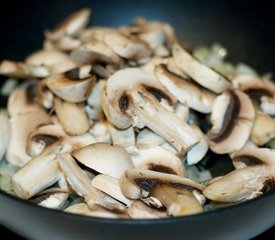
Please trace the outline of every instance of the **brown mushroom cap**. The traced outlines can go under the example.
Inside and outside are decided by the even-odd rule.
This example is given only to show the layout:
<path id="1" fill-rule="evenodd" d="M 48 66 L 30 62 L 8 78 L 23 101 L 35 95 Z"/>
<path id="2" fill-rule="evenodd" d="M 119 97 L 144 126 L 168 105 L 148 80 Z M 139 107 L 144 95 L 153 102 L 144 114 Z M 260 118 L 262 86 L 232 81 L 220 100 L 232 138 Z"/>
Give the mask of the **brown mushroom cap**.
<path id="1" fill-rule="evenodd" d="M 224 153 L 228 153 L 240 150 L 245 144 L 249 138 L 255 116 L 255 110 L 251 101 L 248 96 L 244 93 L 238 90 L 231 90 L 225 92 L 221 95 L 216 98 L 211 116 L 211 122 L 213 125 L 210 131 L 208 132 L 209 144 L 211 150 L 217 153 L 223 154 Z"/>

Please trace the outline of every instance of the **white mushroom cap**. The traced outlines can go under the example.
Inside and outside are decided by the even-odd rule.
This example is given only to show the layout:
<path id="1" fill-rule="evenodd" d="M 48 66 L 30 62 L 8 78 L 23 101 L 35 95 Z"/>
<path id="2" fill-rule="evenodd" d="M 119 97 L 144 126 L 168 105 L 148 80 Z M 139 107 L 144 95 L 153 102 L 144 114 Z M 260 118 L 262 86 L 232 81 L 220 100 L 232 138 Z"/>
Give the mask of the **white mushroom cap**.
<path id="1" fill-rule="evenodd" d="M 6 155 L 7 160 L 11 163 L 17 166 L 21 167 L 31 160 L 31 156 L 27 154 L 27 141 L 29 134 L 33 131 L 39 126 L 46 124 L 50 124 L 51 120 L 50 116 L 45 113 L 45 112 L 41 110 L 33 111 L 13 116 L 10 120 L 11 132 L 10 140 Z"/>
<path id="2" fill-rule="evenodd" d="M 155 147 L 154 147 L 143 149 L 139 149 L 137 154 L 133 155 L 132 156 L 133 161 L 135 168 L 144 169 L 173 174 L 183 177 L 185 176 L 185 170 L 182 161 L 173 153 L 159 146 Z"/>
<path id="3" fill-rule="evenodd" d="M 124 148 L 118 145 L 113 145 L 106 143 L 95 143 L 90 145 L 89 145 L 73 152 L 73 155 L 76 159 L 87 167 L 96 171 L 118 179 L 119 179 L 122 174 L 125 170 L 133 168 L 133 164 L 132 160 L 130 156 Z"/>
<path id="4" fill-rule="evenodd" d="M 221 93 L 227 89 L 230 85 L 229 81 L 215 71 L 199 62 L 194 58 L 178 44 L 174 44 L 173 47 L 172 52 L 176 62 L 181 69 L 195 81 L 202 86 L 216 93 Z"/>
<path id="5" fill-rule="evenodd" d="M 213 125 L 211 129 L 208 133 L 209 143 L 210 149 L 215 152 L 220 154 L 234 152 L 240 150 L 245 144 L 248 141 L 253 124 L 255 116 L 255 110 L 251 101 L 247 95 L 242 92 L 238 90 L 231 90 L 225 92 L 221 95 L 216 98 L 211 116 L 211 122 Z"/>

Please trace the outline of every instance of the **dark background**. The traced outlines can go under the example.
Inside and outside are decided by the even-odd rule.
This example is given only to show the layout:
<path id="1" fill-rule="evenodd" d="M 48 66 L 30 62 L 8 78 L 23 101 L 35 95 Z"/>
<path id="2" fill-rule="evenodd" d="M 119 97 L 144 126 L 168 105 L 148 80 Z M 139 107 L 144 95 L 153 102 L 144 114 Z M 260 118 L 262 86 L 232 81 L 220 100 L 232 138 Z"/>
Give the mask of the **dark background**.
<path id="1" fill-rule="evenodd" d="M 64 0 L 55 1 L 55 8 L 47 8 L 51 4 L 43 5 L 43 1 L 29 1 L 12 0 L 8 1 L 1 1 L 0 6 L 1 11 L 0 18 L 1 35 L 0 40 L 0 61 L 4 59 L 23 60 L 26 55 L 36 49 L 42 48 L 43 30 L 53 27 L 56 23 L 72 12 L 82 7 L 93 7 L 93 16 L 91 20 L 92 25 L 118 26 L 124 23 L 131 22 L 134 16 L 143 16 L 149 19 L 158 19 L 167 21 L 175 27 L 177 33 L 183 41 L 183 44 L 190 49 L 201 44 L 210 45 L 214 42 L 218 42 L 225 46 L 229 51 L 229 59 L 235 62 L 243 61 L 254 67 L 261 73 L 271 71 L 275 72 L 275 57 L 269 57 L 275 55 L 275 39 L 274 16 L 275 9 L 271 1 L 243 1 L 239 0 L 225 1 L 221 0 L 217 1 L 213 0 L 202 1 L 186 0 L 185 9 L 181 8 L 179 1 L 173 0 L 166 1 L 163 8 L 158 8 L 158 1 L 150 1 L 155 7 L 150 9 L 143 7 L 146 1 L 140 0 L 140 8 L 130 8 L 131 1 L 121 3 L 118 1 L 103 1 L 82 0 L 72 2 Z M 254 239 L 275 239 L 275 230 L 274 228 Z M 165 4 L 168 6 L 172 4 L 178 5 L 173 13 L 167 12 Z M 9 239 L 16 236 L 4 228 L 0 228 L 1 234 L 8 233 Z M 206 12 L 211 11 L 212 13 L 214 8 L 215 16 L 210 18 L 203 18 Z M 120 15 L 115 14 L 118 9 L 122 11 Z M 226 14 L 220 9 L 228 9 Z"/>

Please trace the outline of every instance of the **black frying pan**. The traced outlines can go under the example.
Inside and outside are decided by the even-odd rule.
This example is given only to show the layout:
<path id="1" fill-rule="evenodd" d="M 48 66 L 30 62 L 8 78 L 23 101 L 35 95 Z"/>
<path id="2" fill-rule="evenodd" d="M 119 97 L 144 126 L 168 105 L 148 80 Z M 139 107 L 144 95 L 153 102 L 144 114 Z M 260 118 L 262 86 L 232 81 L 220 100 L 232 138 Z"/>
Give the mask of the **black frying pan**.
<path id="1" fill-rule="evenodd" d="M 11 0 L 1 2 L 0 24 L 1 28 L 0 47 L 0 59 L 8 59 L 21 60 L 29 53 L 41 47 L 44 29 L 52 27 L 59 21 L 69 14 L 82 7 L 89 7 L 93 8 L 92 25 L 100 25 L 117 26 L 131 22 L 134 16 L 143 16 L 148 19 L 157 19 L 168 22 L 174 26 L 185 47 L 191 49 L 202 44 L 209 45 L 215 42 L 219 42 L 229 50 L 229 58 L 234 62 L 246 62 L 262 73 L 269 71 L 275 72 L 275 34 L 273 22 L 274 8 L 263 1 L 256 2 L 241 0 L 198 1 L 192 0 L 178 1 L 174 0 L 162 1 L 137 1 L 133 2 L 128 0 L 114 1 L 103 0 L 99 1 L 80 0 L 70 1 L 66 0 L 54 1 L 19 1 Z M 116 239 L 121 240 L 172 239 L 216 239 L 241 240 L 253 237 L 275 225 L 275 193 L 274 191 L 251 201 L 227 208 L 192 216 L 157 220 L 113 220 L 71 215 L 58 211 L 42 208 L 25 201 L 19 200 L 0 191 L 0 223 L 9 228 L 30 239 Z M 217 174 L 227 167 L 228 163 L 217 162 L 212 167 Z M 5 99 L 1 99 L 1 107 L 5 106 Z"/>

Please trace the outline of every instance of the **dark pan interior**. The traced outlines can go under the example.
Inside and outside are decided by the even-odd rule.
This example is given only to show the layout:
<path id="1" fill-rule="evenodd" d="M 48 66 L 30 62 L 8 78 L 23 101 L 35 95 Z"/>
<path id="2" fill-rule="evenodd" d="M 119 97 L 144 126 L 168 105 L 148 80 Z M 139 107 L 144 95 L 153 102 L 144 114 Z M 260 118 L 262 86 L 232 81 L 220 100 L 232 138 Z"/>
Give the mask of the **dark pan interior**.
<path id="1" fill-rule="evenodd" d="M 23 60 L 26 55 L 42 46 L 43 34 L 44 30 L 52 27 L 69 14 L 82 7 L 91 7 L 93 11 L 90 25 L 117 26 L 131 22 L 135 16 L 141 16 L 151 20 L 156 19 L 169 22 L 175 29 L 184 46 L 190 50 L 199 45 L 210 45 L 215 42 L 219 42 L 228 49 L 229 53 L 228 59 L 234 62 L 244 62 L 252 66 L 260 73 L 275 72 L 275 45 L 274 8 L 271 1 L 219 0 L 207 0 L 203 1 L 189 0 L 179 1 L 173 0 L 165 1 L 147 0 L 131 1 L 123 0 L 119 1 L 105 0 L 98 1 L 88 0 L 74 0 L 41 1 L 29 0 L 24 1 L 17 0 L 13 1 L 4 1 L 0 3 L 1 8 L 0 21 L 1 30 L 0 45 L 0 61 L 4 59 Z M 247 239 L 267 229 L 275 224 L 274 215 L 274 210 L 268 210 L 275 200 L 275 192 L 247 204 L 243 204 L 226 210 L 194 217 L 173 219 L 162 222 L 158 221 L 154 223 L 146 221 L 138 223 L 136 228 L 133 223 L 123 222 L 117 224 L 112 221 L 92 220 L 82 217 L 68 217 L 67 215 L 43 209 L 12 199 L 1 193 L 0 222 L 24 235 L 34 239 L 48 239 L 57 235 L 59 239 L 76 239 L 75 231 L 69 230 L 70 235 L 62 235 L 66 228 L 75 227 L 80 233 L 80 239 L 85 239 L 90 235 L 94 239 L 139 239 L 134 235 L 141 231 L 146 231 L 147 235 L 142 239 L 151 239 L 158 230 L 158 239 L 168 239 L 167 231 L 172 228 L 174 232 L 170 239 L 177 239 L 185 233 L 188 239 L 197 239 L 198 235 L 202 239 L 214 239 L 213 236 L 218 236 L 215 239 Z M 221 161 L 211 164 L 213 172 L 217 175 L 221 174 L 231 166 L 228 162 Z M 49 228 L 54 224 L 60 226 L 60 232 Z M 23 219 L 22 215 L 29 215 L 30 219 L 22 225 Z M 5 107 L 6 99 L 0 98 L 0 106 Z M 217 234 L 213 234 L 214 226 L 220 224 Z M 116 230 L 120 232 L 112 235 L 108 231 Z M 40 223 L 46 224 L 48 228 L 44 229 Z M 3 214 L 12 214 L 8 217 L 3 217 Z M 4 79 L 0 76 L 0 86 Z M 193 232 L 188 228 L 195 226 Z M 38 231 L 29 232 L 36 227 Z M 41 217 L 41 222 L 35 220 Z M 257 215 L 260 219 L 254 219 Z M 237 229 L 238 225 L 243 227 Z M 231 215 L 235 214 L 236 218 Z M 151 226 L 150 230 L 147 226 Z"/>

